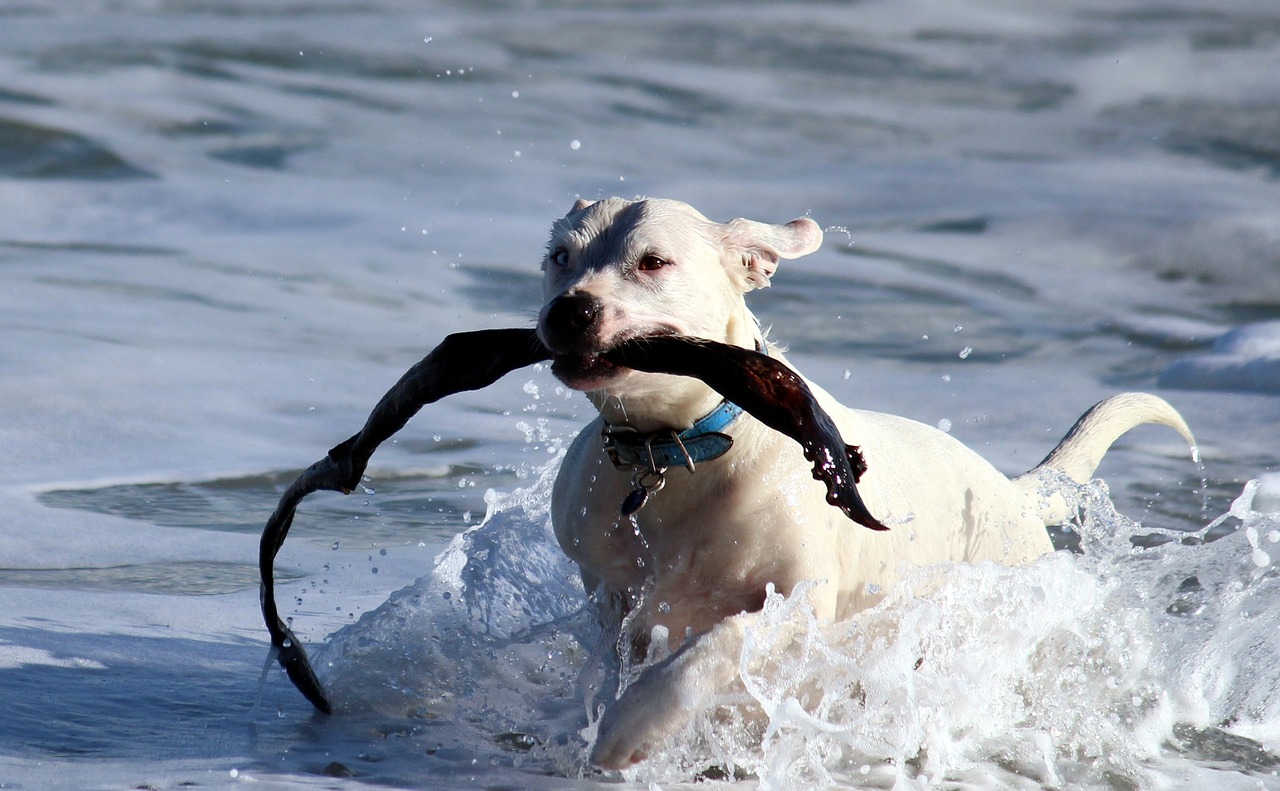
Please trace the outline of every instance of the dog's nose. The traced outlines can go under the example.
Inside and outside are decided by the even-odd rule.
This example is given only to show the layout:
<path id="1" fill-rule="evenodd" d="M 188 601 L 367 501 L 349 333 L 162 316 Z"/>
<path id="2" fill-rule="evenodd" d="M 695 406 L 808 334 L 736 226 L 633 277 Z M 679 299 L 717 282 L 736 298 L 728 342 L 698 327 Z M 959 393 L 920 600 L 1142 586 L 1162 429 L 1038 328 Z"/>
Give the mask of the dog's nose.
<path id="1" fill-rule="evenodd" d="M 549 346 L 555 349 L 577 349 L 590 342 L 593 328 L 597 325 L 602 309 L 602 302 L 594 295 L 582 293 L 569 293 L 556 298 L 548 306 L 545 314 L 543 330 Z"/>

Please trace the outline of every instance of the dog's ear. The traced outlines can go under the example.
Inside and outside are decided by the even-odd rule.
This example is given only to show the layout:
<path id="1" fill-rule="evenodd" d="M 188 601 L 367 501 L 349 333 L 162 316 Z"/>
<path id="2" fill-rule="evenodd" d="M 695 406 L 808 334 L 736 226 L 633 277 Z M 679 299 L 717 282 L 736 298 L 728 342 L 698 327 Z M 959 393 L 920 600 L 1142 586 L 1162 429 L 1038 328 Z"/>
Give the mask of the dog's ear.
<path id="1" fill-rule="evenodd" d="M 551 237 L 546 253 L 543 257 L 541 265 L 541 271 L 547 271 L 547 257 L 552 251 L 558 237 L 572 231 L 572 219 L 574 215 L 598 202 L 579 198 L 563 218 L 554 221 L 551 232 Z"/>
<path id="2" fill-rule="evenodd" d="M 740 260 L 745 270 L 742 274 L 746 290 L 767 287 L 780 259 L 793 259 L 815 252 L 823 241 L 823 231 L 812 219 L 802 217 L 785 224 L 771 224 L 738 218 L 722 225 L 722 239 L 729 261 Z"/>

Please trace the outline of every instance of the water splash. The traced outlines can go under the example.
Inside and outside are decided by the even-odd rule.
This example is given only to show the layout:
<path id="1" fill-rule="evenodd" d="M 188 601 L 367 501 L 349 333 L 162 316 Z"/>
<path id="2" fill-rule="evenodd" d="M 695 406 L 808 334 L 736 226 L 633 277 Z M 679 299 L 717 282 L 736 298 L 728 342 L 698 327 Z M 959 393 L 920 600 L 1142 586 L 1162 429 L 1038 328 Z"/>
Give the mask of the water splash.
<path id="1" fill-rule="evenodd" d="M 665 755 L 629 775 L 636 781 L 670 781 L 715 757 L 758 779 L 760 788 L 864 787 L 929 788 L 951 783 L 991 787 L 1149 788 L 1186 774 L 1188 757 L 1240 765 L 1242 749 L 1254 768 L 1272 776 L 1280 761 L 1265 748 L 1277 746 L 1280 705 L 1280 572 L 1259 544 L 1280 539 L 1280 516 L 1251 509 L 1257 485 L 1249 484 L 1227 513 L 1193 534 L 1153 531 L 1167 540 L 1150 547 L 1152 531 L 1116 513 L 1100 480 L 1069 492 L 1080 509 L 1081 554 L 1061 552 L 1019 569 L 988 564 L 929 567 L 910 571 L 882 604 L 841 625 L 818 624 L 799 596 L 767 598 L 762 624 L 748 635 L 741 660 L 743 688 L 749 701 L 734 718 L 719 713 L 691 726 Z M 1239 529 L 1212 543 L 1205 538 L 1230 520 Z"/>
<path id="2" fill-rule="evenodd" d="M 748 631 L 740 659 L 740 685 L 689 724 L 665 750 L 623 776 L 641 786 L 737 776 L 762 789 L 857 787 L 931 788 L 940 786 L 1114 788 L 1148 787 L 1208 771 L 1216 760 L 1270 777 L 1280 763 L 1270 752 L 1280 741 L 1280 570 L 1277 566 L 1280 515 L 1253 509 L 1257 483 L 1246 486 L 1229 511 L 1193 533 L 1145 527 L 1115 512 L 1103 483 L 1059 484 L 1079 512 L 1080 552 L 1062 551 L 1019 569 L 989 564 L 928 567 L 909 571 L 881 604 L 840 625 L 818 623 L 800 596 L 769 593 L 759 626 Z M 544 772 L 582 777 L 594 716 L 618 679 L 613 638 L 599 630 L 574 568 L 555 545 L 547 514 L 552 464 L 530 489 L 503 496 L 488 493 L 489 516 L 442 553 L 433 572 L 338 634 L 317 655 L 340 710 L 456 722 L 468 749 L 479 755 L 509 754 L 518 741 L 522 760 Z M 1223 771 L 1214 781 L 1225 788 L 1246 775 Z"/>

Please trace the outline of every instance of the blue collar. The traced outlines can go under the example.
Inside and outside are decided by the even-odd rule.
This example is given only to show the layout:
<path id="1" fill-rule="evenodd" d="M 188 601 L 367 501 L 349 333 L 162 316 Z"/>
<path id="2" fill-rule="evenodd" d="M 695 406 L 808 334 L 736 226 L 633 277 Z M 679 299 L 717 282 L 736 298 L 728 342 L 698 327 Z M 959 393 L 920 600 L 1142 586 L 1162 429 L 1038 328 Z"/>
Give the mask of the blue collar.
<path id="1" fill-rule="evenodd" d="M 694 473 L 696 463 L 712 460 L 724 455 L 733 445 L 733 438 L 724 432 L 744 412 L 741 407 L 726 399 L 687 429 L 678 432 L 673 429 L 653 432 L 641 432 L 628 426 L 612 426 L 606 422 L 602 431 L 605 450 L 616 468 L 652 471 L 660 476 L 669 467 L 680 465 Z M 756 351 L 761 354 L 769 354 L 762 334 L 756 338 Z M 661 488 L 660 482 L 654 491 Z"/>
<path id="2" fill-rule="evenodd" d="M 693 473 L 695 464 L 715 459 L 725 454 L 733 445 L 733 438 L 724 432 L 743 412 L 742 408 L 727 399 L 684 431 L 667 430 L 652 432 L 640 432 L 628 426 L 613 426 L 606 423 L 602 433 L 605 449 L 614 465 L 620 468 L 642 468 L 658 472 L 674 466 L 684 466 Z"/>

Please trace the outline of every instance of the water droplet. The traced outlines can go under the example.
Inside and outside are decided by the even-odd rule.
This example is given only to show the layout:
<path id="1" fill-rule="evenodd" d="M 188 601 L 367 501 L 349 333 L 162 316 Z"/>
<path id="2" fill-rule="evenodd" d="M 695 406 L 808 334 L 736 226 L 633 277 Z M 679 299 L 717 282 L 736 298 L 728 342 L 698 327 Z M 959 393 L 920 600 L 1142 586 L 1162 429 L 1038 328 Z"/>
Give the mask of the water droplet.
<path id="1" fill-rule="evenodd" d="M 579 150 L 581 146 L 581 142 L 577 139 L 573 139 L 569 144 L 571 149 L 575 151 Z"/>
<path id="2" fill-rule="evenodd" d="M 952 421 L 946 418 L 938 420 L 937 427 L 938 429 L 944 432 L 950 432 L 952 425 Z"/>

